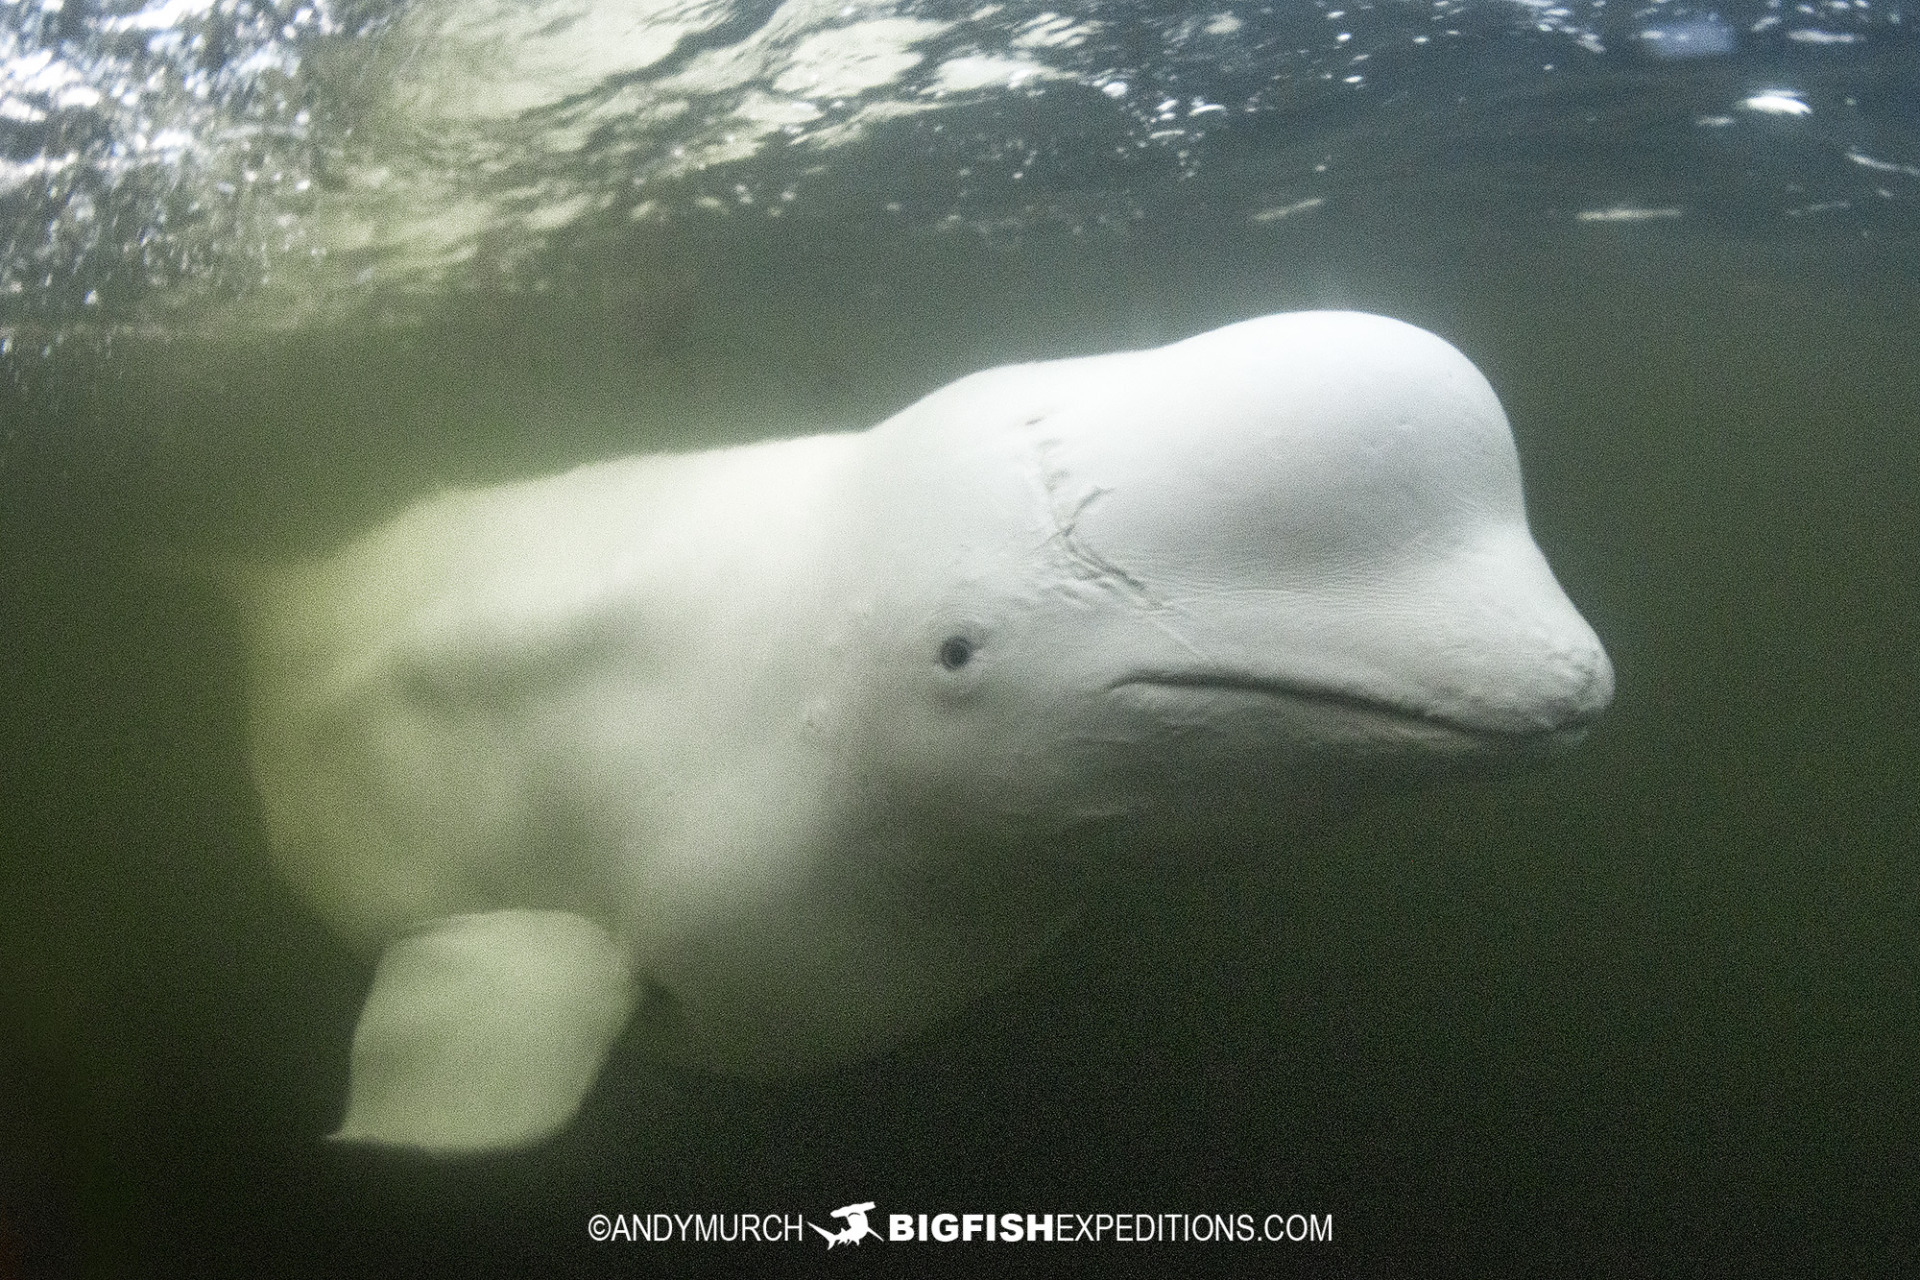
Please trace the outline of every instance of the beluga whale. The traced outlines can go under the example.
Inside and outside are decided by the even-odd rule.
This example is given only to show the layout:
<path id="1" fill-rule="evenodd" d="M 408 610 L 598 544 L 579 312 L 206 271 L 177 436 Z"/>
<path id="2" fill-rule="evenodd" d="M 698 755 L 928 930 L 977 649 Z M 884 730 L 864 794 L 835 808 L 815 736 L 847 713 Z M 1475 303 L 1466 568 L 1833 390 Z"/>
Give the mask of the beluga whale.
<path id="1" fill-rule="evenodd" d="M 327 556 L 264 573 L 247 589 L 250 764 L 279 869 L 327 922 L 378 962 L 351 1044 L 342 1140 L 457 1154 L 525 1147 L 568 1124 L 619 1036 L 659 1063 L 748 1077 L 802 1071 L 877 1055 L 1003 981 L 1057 937 L 1106 878 L 1128 874 L 1116 847 L 1200 859 L 1220 819 L 1281 816 L 1350 778 L 1389 781 L 1548 755 L 1577 741 L 1613 697 L 1611 665 L 1529 534 L 1511 428 L 1491 387 L 1464 355 L 1428 331 L 1372 314 L 1309 311 L 1250 319 L 1155 349 L 1013 365 L 963 377 L 868 430 L 602 462 L 548 478 L 430 497 Z"/>

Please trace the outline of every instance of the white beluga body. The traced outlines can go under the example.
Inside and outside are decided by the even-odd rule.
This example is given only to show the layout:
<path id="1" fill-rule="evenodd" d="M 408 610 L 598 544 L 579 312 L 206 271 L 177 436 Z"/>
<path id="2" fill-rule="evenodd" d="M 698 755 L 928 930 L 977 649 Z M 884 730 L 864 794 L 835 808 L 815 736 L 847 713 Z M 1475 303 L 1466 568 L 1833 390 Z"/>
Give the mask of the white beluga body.
<path id="1" fill-rule="evenodd" d="M 1154 350 L 1006 367 L 963 378 L 868 431 L 602 463 L 544 480 L 430 498 L 328 558 L 273 575 L 252 592 L 252 762 L 276 858 L 325 919 L 381 957 L 355 1036 L 343 1138 L 445 1151 L 509 1148 L 547 1137 L 571 1117 L 624 1028 L 661 1061 L 760 1075 L 855 1060 L 894 1044 L 1007 977 L 1065 927 L 1100 877 L 1127 871 L 1087 851 L 1148 843 L 1157 858 L 1208 855 L 1195 823 L 1285 813 L 1346 776 L 1384 778 L 1533 754 L 1576 740 L 1612 697 L 1611 666 L 1529 535 L 1510 428 L 1492 390 L 1466 358 L 1434 335 L 1386 318 L 1302 312 L 1250 320 Z"/>

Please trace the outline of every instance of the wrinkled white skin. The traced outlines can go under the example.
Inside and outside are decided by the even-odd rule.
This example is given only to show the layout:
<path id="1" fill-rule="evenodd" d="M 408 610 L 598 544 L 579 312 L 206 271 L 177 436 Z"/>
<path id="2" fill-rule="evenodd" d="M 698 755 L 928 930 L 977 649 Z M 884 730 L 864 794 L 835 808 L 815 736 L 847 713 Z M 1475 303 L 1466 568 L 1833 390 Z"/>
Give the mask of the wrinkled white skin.
<path id="1" fill-rule="evenodd" d="M 1001 368 L 960 380 L 869 431 L 594 465 L 546 480 L 428 499 L 329 559 L 277 576 L 254 593 L 253 765 L 283 871 L 335 927 L 384 954 L 355 1042 L 345 1138 L 449 1151 L 511 1147 L 546 1137 L 572 1116 L 615 1037 L 630 1023 L 660 1059 L 730 1072 L 764 1074 L 856 1059 L 896 1042 L 1008 976 L 1066 925 L 1090 882 L 1075 841 L 1114 828 L 1179 849 L 1183 815 L 1285 813 L 1308 777 L 1528 753 L 1575 737 L 1612 697 L 1611 666 L 1528 535 L 1510 430 L 1491 388 L 1466 359 L 1435 336 L 1392 320 L 1347 312 L 1253 319 L 1157 350 Z"/>

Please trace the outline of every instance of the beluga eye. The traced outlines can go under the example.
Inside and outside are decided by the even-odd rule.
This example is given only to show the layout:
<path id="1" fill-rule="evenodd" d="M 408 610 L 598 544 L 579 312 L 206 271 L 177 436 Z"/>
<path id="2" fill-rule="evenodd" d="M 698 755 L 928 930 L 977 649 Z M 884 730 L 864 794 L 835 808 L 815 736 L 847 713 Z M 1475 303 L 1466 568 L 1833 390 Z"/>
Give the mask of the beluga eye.
<path id="1" fill-rule="evenodd" d="M 949 670 L 957 670 L 967 665 L 973 656 L 974 646 L 970 641 L 961 636 L 951 636 L 941 643 L 938 654 L 940 663 Z"/>

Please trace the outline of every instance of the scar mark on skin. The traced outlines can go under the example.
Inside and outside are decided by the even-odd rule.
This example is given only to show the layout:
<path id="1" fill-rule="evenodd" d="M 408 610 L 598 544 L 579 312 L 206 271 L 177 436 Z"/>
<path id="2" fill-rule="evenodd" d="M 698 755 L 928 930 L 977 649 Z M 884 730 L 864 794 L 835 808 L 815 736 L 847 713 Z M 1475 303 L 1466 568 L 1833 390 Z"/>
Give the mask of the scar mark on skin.
<path id="1" fill-rule="evenodd" d="M 1053 440 L 1037 439 L 1034 443 L 1039 476 L 1048 506 L 1054 531 L 1049 540 L 1065 552 L 1077 575 L 1087 580 L 1109 584 L 1124 594 L 1156 607 L 1160 604 L 1144 581 L 1089 546 L 1077 529 L 1079 521 L 1092 504 L 1112 491 L 1096 485 L 1082 495 L 1067 510 L 1068 498 L 1065 490 L 1072 477 L 1055 461 Z"/>

